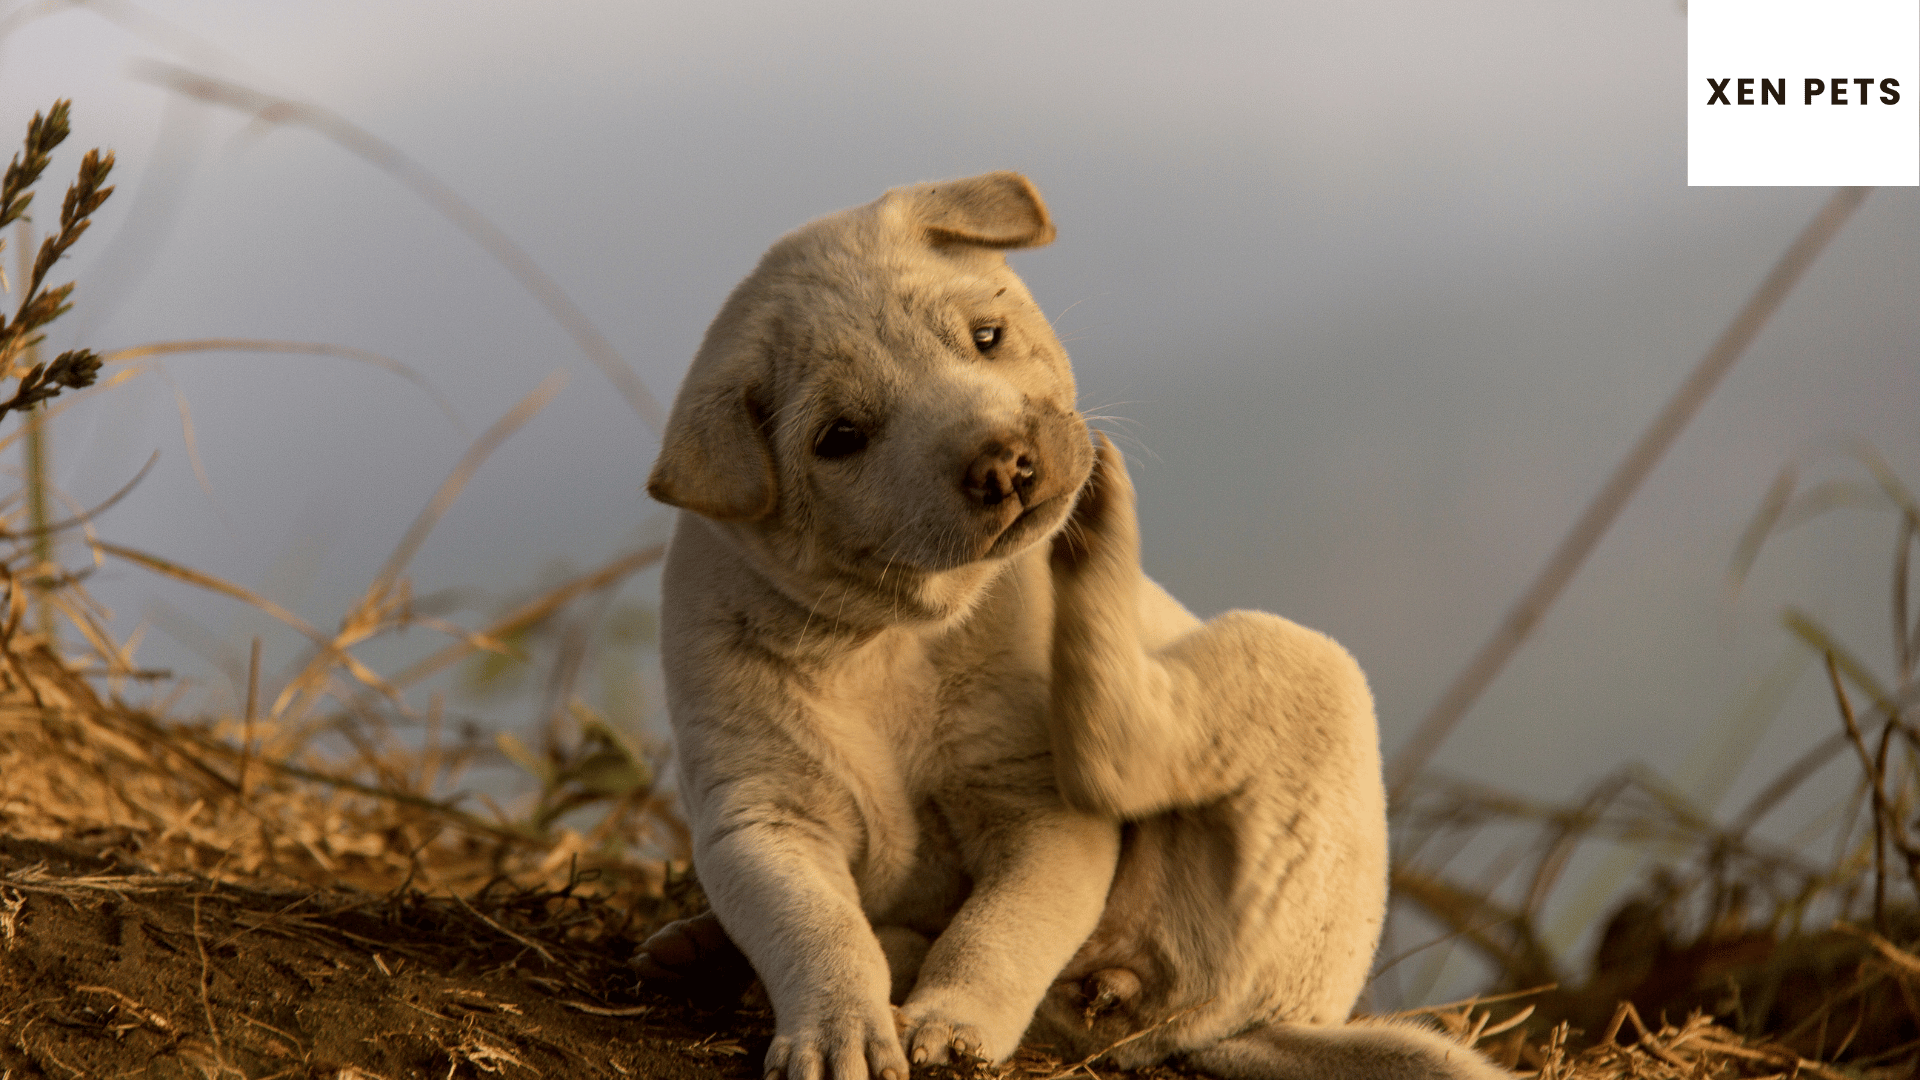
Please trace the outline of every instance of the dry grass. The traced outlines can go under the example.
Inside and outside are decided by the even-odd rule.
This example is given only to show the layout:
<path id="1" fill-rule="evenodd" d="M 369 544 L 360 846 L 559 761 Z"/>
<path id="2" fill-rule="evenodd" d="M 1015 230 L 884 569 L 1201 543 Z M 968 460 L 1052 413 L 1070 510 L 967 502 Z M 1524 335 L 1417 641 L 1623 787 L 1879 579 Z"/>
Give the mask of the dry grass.
<path id="1" fill-rule="evenodd" d="M 545 405 L 559 385 L 551 379 L 475 440 L 369 586 L 331 633 L 214 574 L 98 537 L 91 511 L 49 523 L 46 469 L 30 471 L 24 496 L 0 501 L 0 963 L 0 1070 L 91 1076 L 151 1066 L 188 1075 L 327 1076 L 471 1075 L 515 1070 L 576 1075 L 710 1076 L 703 1037 L 659 1004 L 636 1003 L 627 960 L 636 934 L 699 901 L 684 868 L 684 832 L 657 783 L 659 752 L 624 736 L 563 684 L 539 751 L 517 747 L 538 791 L 510 810 L 455 790 L 487 744 L 470 724 L 448 722 L 442 694 L 414 689 L 425 678 L 479 654 L 509 654 L 587 597 L 603 596 L 662 555 L 656 544 L 564 581 L 476 629 L 417 611 L 406 571 L 413 554 L 486 457 Z M 276 618 L 306 638 L 306 654 L 286 676 L 266 685 L 257 638 L 234 708 L 182 718 L 168 673 L 141 670 L 85 587 L 86 574 L 109 557 L 224 595 Z M 0 324 L 0 375 L 18 380 L 9 407 L 33 411 L 0 447 L 40 427 L 79 393 L 44 407 L 62 391 L 99 392 L 142 373 L 133 367 L 88 390 L 98 358 L 76 351 L 47 366 L 32 361 L 40 330 L 64 311 L 74 287 L 45 288 L 45 277 L 111 191 L 100 184 L 112 159 L 88 154 L 55 234 L 20 276 L 19 314 Z M 67 128 L 65 102 L 33 124 L 25 154 L 6 175 L 5 208 L 16 217 Z M 399 673 L 383 674 L 360 657 L 370 643 L 416 626 L 445 635 L 448 645 Z M 107 358 L 126 361 L 186 349 L 262 343 L 159 343 Z M 83 543 L 91 565 L 71 570 L 57 558 L 56 539 Z M 380 363 L 386 358 L 319 346 L 286 347 Z"/>
<path id="2" fill-rule="evenodd" d="M 1699 1019 L 1663 1031 L 1711 1054 L 1730 1038 L 1745 1039 L 1754 1063 L 1798 1060 L 1841 1064 L 1857 1075 L 1910 1075 L 1920 1062 L 1920 851 L 1911 824 L 1920 805 L 1919 628 L 1909 593 L 1909 564 L 1920 533 L 1920 503 L 1872 448 L 1853 444 L 1839 458 L 1846 477 L 1801 487 L 1798 467 L 1786 470 L 1765 499 L 1733 556 L 1735 584 L 1746 575 L 1768 537 L 1840 505 L 1878 507 L 1893 513 L 1895 540 L 1889 607 L 1894 668 L 1883 676 L 1803 610 L 1786 608 L 1781 624 L 1818 657 L 1833 704 L 1832 727 L 1731 816 L 1715 817 L 1644 765 L 1625 767 L 1567 803 L 1541 802 L 1477 784 L 1427 777 L 1397 809 L 1396 898 L 1447 928 L 1447 945 L 1463 945 L 1493 970 L 1499 986 L 1558 985 L 1540 996 L 1536 1023 L 1567 1022 L 1574 1031 L 1608 1032 L 1593 1051 L 1569 1056 L 1576 1063 L 1599 1063 L 1625 1017 L 1717 1015 L 1721 1028 Z M 1648 867 L 1641 882 L 1605 917 L 1587 972 L 1566 972 L 1546 943 L 1545 912 L 1577 854 L 1609 847 Z M 1762 830 L 1822 768 L 1849 760 L 1857 767 L 1852 795 L 1799 827 L 1797 843 L 1771 839 Z M 1512 840 L 1507 853 L 1471 870 L 1456 867 L 1463 853 L 1492 835 Z"/>
<path id="3" fill-rule="evenodd" d="M 598 893 L 655 903 L 684 844 L 668 798 L 654 784 L 658 763 L 571 697 L 541 752 L 521 756 L 542 787 L 524 812 L 481 812 L 454 789 L 485 746 L 472 729 L 449 734 L 442 697 L 410 698 L 412 685 L 479 652 L 511 652 L 505 642 L 551 621 L 571 603 L 614 587 L 661 557 L 656 544 L 546 590 L 483 628 L 468 629 L 414 610 L 406 565 L 485 458 L 545 405 L 560 387 L 551 378 L 476 439 L 361 597 L 331 633 L 214 574 L 99 538 L 91 528 L 96 509 L 46 528 L 22 524 L 23 499 L 0 504 L 0 577 L 6 600 L 0 631 L 0 829 L 16 837 L 110 839 L 156 867 L 196 872 L 218 880 L 349 884 L 383 892 L 407 881 L 420 888 L 468 894 L 496 881 L 559 889 L 592 880 Z M 281 684 L 263 687 L 256 640 L 244 706 L 231 715 L 183 720 L 126 699 L 129 689 L 166 681 L 139 669 L 129 648 L 113 639 L 79 572 L 46 563 L 48 535 L 81 531 L 93 563 L 114 557 L 254 606 L 307 638 L 307 658 Z M 44 326 L 65 310 L 74 285 L 45 288 L 46 274 L 87 228 L 87 217 L 112 191 L 100 185 L 113 159 L 88 153 L 63 208 L 60 231 L 41 246 L 12 321 L 0 321 L 0 376 L 19 379 L 10 407 L 29 407 L 86 382 L 68 376 L 81 349 L 49 365 L 21 365 Z M 18 218 L 68 125 L 64 101 L 31 125 L 24 153 L 6 173 L 0 217 Z M 445 634 L 449 645 L 391 678 L 373 670 L 356 655 L 368 642 L 418 625 Z M 110 355 L 108 361 L 237 344 L 218 341 L 155 344 Z M 347 350 L 353 358 L 412 373 L 388 358 Z M 340 352 L 327 346 L 248 342 L 315 353 Z"/>

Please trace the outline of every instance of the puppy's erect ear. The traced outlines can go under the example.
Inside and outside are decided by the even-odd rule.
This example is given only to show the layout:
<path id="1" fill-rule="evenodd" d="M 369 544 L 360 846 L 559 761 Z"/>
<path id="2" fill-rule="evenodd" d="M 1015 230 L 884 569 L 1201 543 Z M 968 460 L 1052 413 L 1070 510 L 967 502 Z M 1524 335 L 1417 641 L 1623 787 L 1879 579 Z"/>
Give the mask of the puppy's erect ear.
<path id="1" fill-rule="evenodd" d="M 776 506 L 777 478 L 761 415 L 754 405 L 754 385 L 716 378 L 707 385 L 684 386 L 671 413 L 660 453 L 646 487 L 655 500 L 719 520 L 750 521 L 766 517 Z"/>
<path id="2" fill-rule="evenodd" d="M 1000 171 L 958 180 L 917 185 L 897 190 L 909 201 L 911 217 L 935 243 L 962 243 L 998 248 L 1038 247 L 1054 240 L 1055 230 L 1046 206 L 1031 181 L 1016 172 Z"/>

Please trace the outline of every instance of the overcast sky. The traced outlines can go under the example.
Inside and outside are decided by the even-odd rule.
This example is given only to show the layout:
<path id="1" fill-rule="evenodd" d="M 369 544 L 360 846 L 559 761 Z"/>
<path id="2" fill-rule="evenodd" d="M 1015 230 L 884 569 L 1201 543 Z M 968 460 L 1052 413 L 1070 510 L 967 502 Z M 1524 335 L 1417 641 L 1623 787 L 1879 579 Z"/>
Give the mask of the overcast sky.
<path id="1" fill-rule="evenodd" d="M 139 58 L 173 61 L 329 108 L 409 154 L 527 248 L 666 402 L 723 294 L 780 232 L 898 184 L 1012 167 L 1034 178 L 1058 220 L 1056 245 L 1012 256 L 1074 355 L 1086 406 L 1109 416 L 1139 482 L 1149 570 L 1199 612 L 1262 606 L 1335 634 L 1371 673 L 1388 748 L 1398 744 L 1542 563 L 1585 501 L 1828 192 L 1685 187 L 1685 16 L 1675 1 L 1321 4 L 756 4 L 182 1 L 148 8 L 10 3 L 0 53 L 0 132 L 61 96 L 74 98 L 74 137 L 53 170 L 63 183 L 84 146 L 115 148 L 121 189 L 70 262 L 79 307 L 48 344 L 113 348 L 172 338 L 266 337 L 372 348 L 410 364 L 452 404 L 459 428 L 408 382 L 348 361 L 262 356 L 183 357 L 58 420 L 56 474 L 79 504 L 103 498 L 159 449 L 154 475 L 99 523 L 104 535 L 274 593 L 321 626 L 335 622 L 474 435 L 556 370 L 570 377 L 560 397 L 494 457 L 419 555 L 415 591 L 454 589 L 481 600 L 523 590 L 557 560 L 587 568 L 662 531 L 641 487 L 658 439 L 508 273 L 390 177 L 314 133 L 183 101 L 136 75 Z M 1525 650 L 1438 756 L 1441 768 L 1556 797 L 1633 757 L 1713 793 L 1685 762 L 1712 760 L 1713 721 L 1793 648 L 1778 623 L 1786 602 L 1816 612 L 1886 672 L 1891 515 L 1850 510 L 1770 544 L 1737 598 L 1725 581 L 1735 541 L 1775 474 L 1795 459 L 1820 476 L 1861 476 L 1829 451 L 1843 437 L 1865 438 L 1920 487 L 1920 199 L 1912 188 L 1874 192 L 1664 463 Z M 241 650 L 258 621 L 121 565 L 95 577 L 123 632 L 165 607 L 189 613 Z M 1836 722 L 1810 668 L 1734 792 Z M 155 632 L 141 654 L 148 663 L 205 670 L 179 642 Z M 202 491 L 184 447 L 175 394 L 190 407 L 212 494 Z"/>

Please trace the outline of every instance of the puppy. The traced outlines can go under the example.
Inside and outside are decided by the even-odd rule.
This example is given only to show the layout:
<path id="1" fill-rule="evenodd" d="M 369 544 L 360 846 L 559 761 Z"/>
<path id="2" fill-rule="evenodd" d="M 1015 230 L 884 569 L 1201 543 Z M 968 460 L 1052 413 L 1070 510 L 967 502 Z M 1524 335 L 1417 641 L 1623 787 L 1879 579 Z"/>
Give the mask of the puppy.
<path id="1" fill-rule="evenodd" d="M 891 190 L 873 203 L 818 220 L 779 240 L 721 307 L 680 389 L 648 488 L 655 498 L 681 509 L 663 574 L 663 663 L 696 867 L 719 922 L 765 983 L 778 1021 L 765 1072 L 798 1080 L 904 1080 L 911 1063 L 1008 1058 L 1025 1036 L 1074 1058 L 1126 1041 L 1105 1059 L 1127 1068 L 1174 1056 L 1224 1077 L 1506 1077 L 1462 1046 L 1414 1026 L 1345 1024 L 1366 979 L 1386 904 L 1386 815 L 1372 702 L 1360 669 L 1334 641 L 1272 615 L 1237 610 L 1202 623 L 1141 572 L 1133 492 L 1120 453 L 1079 415 L 1067 355 L 1001 252 L 1052 240 L 1049 212 L 1025 177 L 1003 172 Z M 698 923 L 667 928 L 647 946 L 652 969 L 692 966 L 720 935 Z"/>

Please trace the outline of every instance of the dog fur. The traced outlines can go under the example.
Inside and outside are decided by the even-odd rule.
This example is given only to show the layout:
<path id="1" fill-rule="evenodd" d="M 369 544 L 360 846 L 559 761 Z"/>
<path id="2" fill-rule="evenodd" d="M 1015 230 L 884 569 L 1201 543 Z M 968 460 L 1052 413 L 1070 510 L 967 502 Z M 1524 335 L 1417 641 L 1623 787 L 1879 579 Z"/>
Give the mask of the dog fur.
<path id="1" fill-rule="evenodd" d="M 1120 453 L 1079 415 L 1068 357 L 1001 252 L 1052 240 L 1050 214 L 1026 178 L 1005 172 L 891 190 L 875 202 L 812 222 L 779 241 L 723 304 L 678 394 L 648 490 L 680 513 L 663 576 L 663 655 L 681 786 L 693 831 L 695 865 L 719 921 L 765 983 L 778 1023 L 765 1070 L 797 1080 L 904 1079 L 910 1065 L 962 1053 L 1002 1061 L 1027 1037 L 1073 1059 L 1145 1031 L 1106 1058 L 1128 1068 L 1175 1056 L 1224 1077 L 1506 1077 L 1463 1046 L 1414 1025 L 1347 1024 L 1376 947 L 1387 895 L 1385 807 L 1371 698 L 1358 665 L 1331 639 L 1270 614 L 1236 610 L 1202 623 L 1141 572 L 1133 492 Z M 717 935 L 675 926 L 648 943 L 653 969 L 683 967 Z"/>

